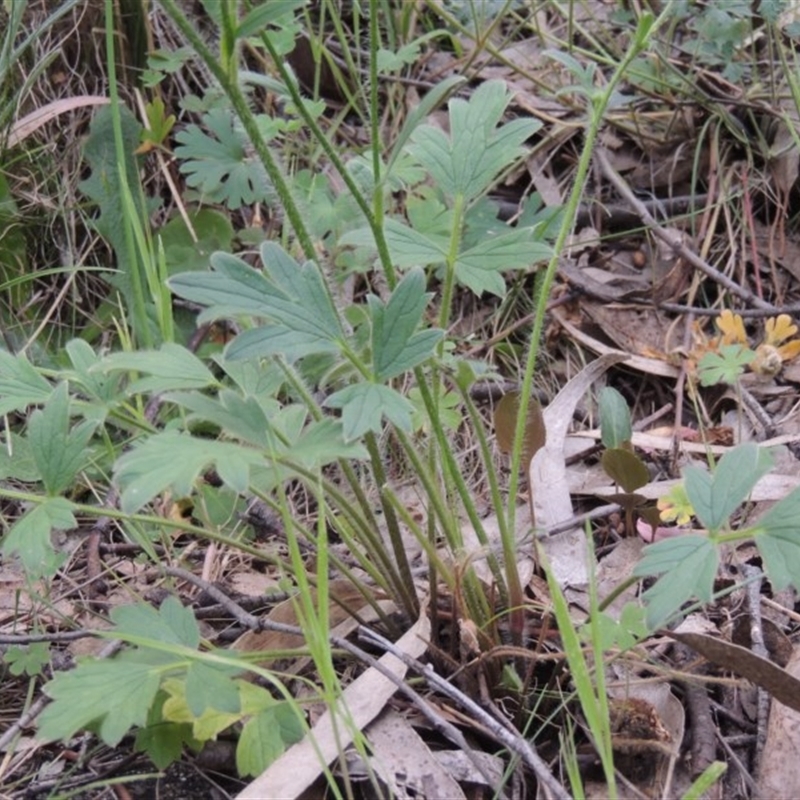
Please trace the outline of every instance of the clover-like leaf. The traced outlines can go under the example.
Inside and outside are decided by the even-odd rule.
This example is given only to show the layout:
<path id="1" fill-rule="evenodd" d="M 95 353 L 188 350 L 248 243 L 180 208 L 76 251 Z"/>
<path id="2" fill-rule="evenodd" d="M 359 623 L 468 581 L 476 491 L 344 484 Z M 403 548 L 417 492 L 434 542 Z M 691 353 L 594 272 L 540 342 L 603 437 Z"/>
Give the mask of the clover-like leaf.
<path id="1" fill-rule="evenodd" d="M 702 386 L 709 386 L 721 383 L 733 384 L 744 373 L 744 367 L 751 363 L 755 357 L 755 352 L 740 344 L 728 344 L 719 346 L 719 352 L 710 352 L 705 354 L 698 363 L 698 372 Z"/>
<path id="2" fill-rule="evenodd" d="M 756 483 L 771 468 L 772 460 L 769 451 L 751 443 L 743 443 L 727 453 L 722 458 L 713 474 L 694 466 L 687 467 L 684 471 L 684 483 L 688 499 L 694 509 L 695 514 L 702 524 L 711 531 L 718 531 L 725 525 L 733 512 L 746 500 Z"/>
<path id="3" fill-rule="evenodd" d="M 790 585 L 800 588 L 800 489 L 795 489 L 760 518 L 756 531 L 755 542 L 763 558 L 765 570 L 775 591 L 779 591 Z"/>
<path id="4" fill-rule="evenodd" d="M 713 584 L 719 563 L 719 556 L 717 548 L 711 539 L 706 536 L 689 534 L 679 537 L 667 539 L 645 547 L 642 559 L 632 573 L 639 577 L 661 575 L 658 581 L 643 594 L 647 607 L 647 621 L 651 629 L 661 626 L 687 601 L 695 596 L 704 602 L 710 602 L 713 595 Z"/>

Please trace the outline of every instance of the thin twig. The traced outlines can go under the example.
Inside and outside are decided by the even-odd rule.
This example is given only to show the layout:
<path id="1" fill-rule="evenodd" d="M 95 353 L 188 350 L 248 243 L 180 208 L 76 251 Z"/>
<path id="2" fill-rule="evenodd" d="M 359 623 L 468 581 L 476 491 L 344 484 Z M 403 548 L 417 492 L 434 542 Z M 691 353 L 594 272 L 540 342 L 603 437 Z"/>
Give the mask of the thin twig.
<path id="1" fill-rule="evenodd" d="M 636 211 L 645 225 L 652 231 L 655 236 L 663 241 L 687 261 L 725 288 L 732 294 L 751 305 L 778 314 L 779 309 L 758 297 L 746 288 L 739 285 L 731 278 L 725 275 L 702 259 L 682 242 L 681 237 L 661 226 L 612 166 L 606 154 L 600 147 L 594 153 L 603 173 L 619 193 Z"/>
<path id="2" fill-rule="evenodd" d="M 570 796 L 552 774 L 546 764 L 536 752 L 532 745 L 509 723 L 504 723 L 495 718 L 474 701 L 435 672 L 431 666 L 423 664 L 402 651 L 382 636 L 362 626 L 359 631 L 361 637 L 395 656 L 425 679 L 431 686 L 458 704 L 490 731 L 495 738 L 510 750 L 518 755 L 534 773 L 542 786 L 558 800 L 570 800 Z"/>
<path id="3" fill-rule="evenodd" d="M 779 313 L 784 313 L 792 315 L 800 315 L 800 304 L 795 304 L 777 307 L 768 307 L 753 309 L 736 309 L 735 313 L 742 318 L 751 318 L 758 319 L 770 316 Z M 690 313 L 700 316 L 709 316 L 713 317 L 720 316 L 726 309 L 705 308 L 664 302 L 657 305 L 662 310 L 678 313 Z"/>
<path id="4" fill-rule="evenodd" d="M 425 701 L 412 689 L 377 660 L 361 649 L 343 638 L 330 635 L 329 642 L 334 646 L 349 653 L 367 666 L 375 669 L 395 684 L 400 692 L 419 710 L 435 730 L 462 750 L 473 765 L 489 785 L 493 785 L 493 781 L 475 756 L 465 738 L 457 728 L 445 720 Z M 230 613 L 243 626 L 256 630 L 268 630 L 291 634 L 303 638 L 304 634 L 302 627 L 272 621 L 249 614 L 237 603 L 213 585 L 185 570 L 173 567 L 163 567 L 166 573 L 189 582 L 205 591 Z"/>

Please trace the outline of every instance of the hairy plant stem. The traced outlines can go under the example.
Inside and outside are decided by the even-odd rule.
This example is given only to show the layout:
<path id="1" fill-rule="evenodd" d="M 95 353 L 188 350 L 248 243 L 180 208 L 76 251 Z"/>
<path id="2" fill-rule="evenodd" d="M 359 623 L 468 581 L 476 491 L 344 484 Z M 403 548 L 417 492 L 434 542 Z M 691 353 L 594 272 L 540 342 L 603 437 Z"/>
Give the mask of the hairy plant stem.
<path id="1" fill-rule="evenodd" d="M 574 224 L 589 169 L 596 140 L 603 122 L 605 112 L 614 91 L 631 62 L 645 46 L 648 38 L 661 22 L 669 9 L 668 6 L 654 23 L 651 15 L 643 15 L 625 56 L 618 65 L 604 90 L 595 94 L 591 98 L 589 123 L 586 130 L 585 139 L 573 181 L 573 187 L 566 205 L 564 219 L 554 245 L 554 251 L 545 271 L 536 305 L 534 320 L 520 393 L 519 410 L 515 432 L 510 476 L 507 533 L 515 531 L 516 499 L 518 491 L 525 429 L 535 370 L 550 292 L 558 269 L 558 263 Z M 537 487 L 533 486 L 530 491 L 535 492 Z"/>
<path id="2" fill-rule="evenodd" d="M 416 594 L 412 575 L 395 510 L 386 495 L 384 490 L 387 484 L 387 480 L 376 438 L 374 432 L 370 431 L 365 435 L 365 443 L 370 456 L 371 465 L 374 477 L 378 487 L 381 505 L 390 540 L 399 572 L 397 585 L 402 603 L 412 620 L 419 616 L 419 602 Z"/>

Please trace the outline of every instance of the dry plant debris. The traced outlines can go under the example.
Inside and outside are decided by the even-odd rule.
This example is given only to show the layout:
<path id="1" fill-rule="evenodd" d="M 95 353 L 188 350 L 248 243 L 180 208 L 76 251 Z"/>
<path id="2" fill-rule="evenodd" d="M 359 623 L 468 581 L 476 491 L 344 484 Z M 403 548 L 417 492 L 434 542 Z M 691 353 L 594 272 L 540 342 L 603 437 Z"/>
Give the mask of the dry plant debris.
<path id="1" fill-rule="evenodd" d="M 4 167 L 0 180 L 0 266 L 3 282 L 0 407 L 4 413 L 0 646 L 4 664 L 0 780 L 9 797 L 50 796 L 95 785 L 118 796 L 151 796 L 162 787 L 135 777 L 172 761 L 197 767 L 194 797 L 312 797 L 334 785 L 346 796 L 572 797 L 578 775 L 587 796 L 680 797 L 701 775 L 716 775 L 703 797 L 747 798 L 797 796 L 797 543 L 800 230 L 797 225 L 798 21 L 791 3 L 671 5 L 606 107 L 571 233 L 557 259 L 535 379 L 543 408 L 523 422 L 523 488 L 518 497 L 504 496 L 517 419 L 491 415 L 506 390 L 519 390 L 541 276 L 579 169 L 595 103 L 648 8 L 658 15 L 664 4 L 564 3 L 406 3 L 380 18 L 381 46 L 371 75 L 367 19 L 340 3 L 288 3 L 285 18 L 267 3 L 138 3 L 120 27 L 120 95 L 132 112 L 123 133 L 144 127 L 136 151 L 149 205 L 127 207 L 163 238 L 162 269 L 148 290 L 171 283 L 149 320 L 163 325 L 173 309 L 177 341 L 136 348 L 134 284 L 106 280 L 91 265 L 121 264 L 121 219 L 113 216 L 120 183 L 97 182 L 106 83 L 102 3 L 33 2 L 0 10 L 7 31 L 0 57 Z M 278 174 L 289 175 L 319 268 L 295 261 L 304 245 L 247 128 L 217 95 L 239 68 Z M 235 312 L 201 312 L 208 273 L 262 287 L 274 328 L 244 330 Z M 258 499 L 241 476 L 262 466 L 237 452 L 236 436 L 265 436 L 251 420 L 283 414 L 269 452 L 281 451 Z M 289 361 L 278 384 L 221 356 L 270 340 Z M 120 424 L 86 459 L 64 487 L 36 462 L 35 449 L 75 462 L 109 415 Z M 372 192 L 376 169 L 389 176 L 382 243 L 360 215 L 352 186 Z M 430 354 L 441 418 L 431 421 L 416 370 Z M 287 59 L 310 101 L 300 115 L 277 67 Z M 171 650 L 190 665 L 159 684 L 143 666 L 164 663 Z M 456 173 L 471 139 L 487 155 L 470 178 Z M 607 387 L 616 389 L 633 425 L 597 404 Z M 87 678 L 119 702 L 82 709 Z M 135 496 L 158 470 L 169 474 L 143 511 Z M 205 44 L 229 60 L 218 75 L 192 53 Z M 170 459 L 196 433 L 196 470 Z M 51 382 L 63 367 L 82 393 L 58 396 Z M 338 336 L 363 361 L 328 362 Z M 37 726 L 68 730 L 67 742 L 40 741 Z M 381 114 L 371 120 L 366 87 L 375 76 Z M 387 146 L 378 160 L 362 156 L 375 135 Z M 314 425 L 331 436 L 320 446 L 300 433 Z M 169 10 L 178 5 L 189 18 L 197 43 Z M 95 402 L 93 415 L 72 426 L 78 405 Z M 399 275 L 375 267 L 382 247 Z M 142 431 L 167 437 L 131 448 Z M 318 360 L 304 373 L 295 367 L 309 352 Z M 497 442 L 480 434 L 498 418 Z M 169 698 L 146 708 L 135 695 Z M 345 434 L 331 434 L 340 408 Z M 302 336 L 285 319 L 306 319 Z M 150 447 L 152 470 L 136 461 Z"/>

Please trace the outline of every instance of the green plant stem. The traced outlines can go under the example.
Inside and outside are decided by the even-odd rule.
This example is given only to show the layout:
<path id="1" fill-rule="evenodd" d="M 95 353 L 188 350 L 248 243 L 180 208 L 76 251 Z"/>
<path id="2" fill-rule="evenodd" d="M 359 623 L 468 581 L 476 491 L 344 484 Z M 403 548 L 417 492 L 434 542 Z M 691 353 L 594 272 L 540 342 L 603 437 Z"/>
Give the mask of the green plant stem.
<path id="1" fill-rule="evenodd" d="M 531 396 L 534 375 L 549 296 L 557 272 L 559 260 L 573 228 L 591 161 L 594 146 L 604 119 L 604 113 L 608 106 L 614 91 L 631 62 L 646 45 L 647 39 L 670 11 L 669 3 L 655 22 L 649 14 L 643 15 L 627 53 L 615 70 L 604 90 L 592 98 L 592 107 L 583 145 L 572 187 L 565 209 L 564 219 L 554 245 L 553 254 L 546 268 L 537 299 L 533 326 L 520 393 L 519 412 L 515 433 L 510 476 L 507 531 L 515 531 L 516 499 L 518 491 L 526 420 Z M 538 490 L 534 485 L 530 491 Z"/>
<path id="2" fill-rule="evenodd" d="M 172 21 L 191 44 L 197 54 L 201 58 L 220 85 L 227 96 L 277 192 L 281 205 L 289 220 L 307 259 L 314 260 L 317 255 L 308 231 L 290 188 L 261 134 L 256 120 L 238 84 L 219 63 L 205 43 L 177 6 L 175 0 L 164 0 L 160 3 Z"/>
<path id="3" fill-rule="evenodd" d="M 456 265 L 460 248 L 465 200 L 464 194 L 460 192 L 454 197 L 453 212 L 453 222 L 445 269 L 445 277 L 442 293 L 438 326 L 446 332 L 448 327 L 456 280 Z M 444 347 L 442 342 L 440 349 Z"/>
<path id="4" fill-rule="evenodd" d="M 441 453 L 448 473 L 454 482 L 464 509 L 480 543 L 489 551 L 490 545 L 471 495 L 461 473 L 446 437 L 430 390 L 421 369 L 417 369 L 418 385 Z M 442 498 L 435 485 L 427 476 L 428 471 L 409 439 L 402 431 L 397 430 L 396 434 L 418 475 L 423 482 L 429 499 L 440 514 L 443 525 L 443 531 L 453 552 L 458 553 L 463 547 L 463 539 L 457 521 L 452 512 L 444 508 Z M 475 620 L 481 623 L 486 621 L 490 612 L 487 599 L 479 589 L 475 575 L 470 573 L 467 588 L 475 604 L 470 608 Z"/>
<path id="5" fill-rule="evenodd" d="M 365 436 L 365 443 L 370 456 L 371 466 L 379 491 L 380 499 L 388 532 L 399 573 L 398 589 L 400 593 L 400 599 L 410 617 L 415 620 L 419 615 L 419 603 L 414 587 L 413 577 L 395 511 L 384 492 L 387 481 L 379 449 L 374 433 L 370 431 Z"/>
<path id="6" fill-rule="evenodd" d="M 506 519 L 504 514 L 499 512 L 505 505 L 503 500 L 493 461 L 486 430 L 485 422 L 481 417 L 468 391 L 457 384 L 460 394 L 472 424 L 472 428 L 477 438 L 492 499 L 492 507 L 498 510 L 497 520 L 505 563 L 510 566 L 516 564 L 516 554 L 514 538 L 510 536 L 506 528 Z M 512 579 L 507 587 L 495 577 L 500 595 L 501 602 L 506 606 L 509 602 L 508 593 Z M 487 560 L 495 576 L 501 575 L 500 566 L 494 553 L 489 553 Z M 518 576 L 515 565 L 513 571 Z M 510 580 L 507 571 L 506 580 Z"/>
<path id="7" fill-rule="evenodd" d="M 135 207 L 127 176 L 127 160 L 130 156 L 125 150 L 123 139 L 119 94 L 116 73 L 116 62 L 114 40 L 116 30 L 112 0 L 105 0 L 105 38 L 110 102 L 118 175 L 123 196 L 129 200 L 130 205 Z M 145 303 L 143 282 L 139 267 L 133 229 L 133 220 L 126 214 L 123 221 L 125 245 L 128 256 L 132 296 L 132 306 L 135 332 L 141 343 L 148 348 L 153 346 Z"/>
<path id="8" fill-rule="evenodd" d="M 378 253 L 390 290 L 394 288 L 398 281 L 383 231 L 383 225 L 379 223 L 339 154 L 329 141 L 324 132 L 306 108 L 304 100 L 281 58 L 266 35 L 262 35 L 262 43 L 271 57 L 276 69 L 292 99 L 293 103 L 314 137 L 339 174 L 365 218 L 375 240 Z M 379 114 L 376 107 L 373 114 Z M 378 147 L 379 140 L 373 146 Z"/>

